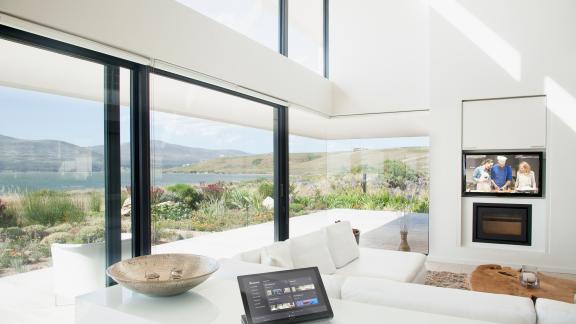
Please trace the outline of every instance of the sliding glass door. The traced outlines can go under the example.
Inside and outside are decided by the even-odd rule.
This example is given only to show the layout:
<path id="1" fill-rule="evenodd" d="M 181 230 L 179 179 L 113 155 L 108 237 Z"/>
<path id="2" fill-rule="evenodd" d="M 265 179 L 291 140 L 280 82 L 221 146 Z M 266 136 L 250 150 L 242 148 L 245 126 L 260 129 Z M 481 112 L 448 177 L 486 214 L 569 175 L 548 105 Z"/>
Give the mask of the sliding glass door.
<path id="1" fill-rule="evenodd" d="M 131 257 L 129 212 L 122 211 L 122 204 L 128 200 L 130 177 L 129 134 L 130 70 L 77 58 L 0 38 L 0 169 L 0 294 L 2 318 L 8 322 L 61 322 L 71 318 L 61 318 L 58 312 L 45 312 L 74 302 L 74 297 L 106 286 L 105 268 L 108 261 Z M 118 253 L 113 256 L 107 253 L 108 244 L 116 244 Z M 107 242 L 111 231 L 119 236 Z"/>
<path id="2" fill-rule="evenodd" d="M 241 252 L 273 243 L 274 190 L 273 125 L 275 107 L 210 88 L 176 76 L 152 73 L 150 78 L 151 90 L 151 158 L 152 180 L 151 199 L 153 252 L 184 252 L 219 257 L 229 257 Z"/>

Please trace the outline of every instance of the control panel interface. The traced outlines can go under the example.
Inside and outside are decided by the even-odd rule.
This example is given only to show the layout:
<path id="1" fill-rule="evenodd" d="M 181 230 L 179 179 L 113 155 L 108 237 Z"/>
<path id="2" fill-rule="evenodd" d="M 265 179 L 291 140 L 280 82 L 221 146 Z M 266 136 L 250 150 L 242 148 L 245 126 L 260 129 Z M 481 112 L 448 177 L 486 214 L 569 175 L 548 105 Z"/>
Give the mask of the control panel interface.
<path id="1" fill-rule="evenodd" d="M 303 270 L 290 273 L 283 272 L 264 274 L 256 276 L 249 276 L 240 280 L 243 287 L 253 323 L 260 323 L 283 319 L 299 317 L 310 314 L 326 312 L 328 310 L 326 303 L 323 299 L 323 293 L 319 290 L 321 289 L 314 273 L 308 270 Z"/>

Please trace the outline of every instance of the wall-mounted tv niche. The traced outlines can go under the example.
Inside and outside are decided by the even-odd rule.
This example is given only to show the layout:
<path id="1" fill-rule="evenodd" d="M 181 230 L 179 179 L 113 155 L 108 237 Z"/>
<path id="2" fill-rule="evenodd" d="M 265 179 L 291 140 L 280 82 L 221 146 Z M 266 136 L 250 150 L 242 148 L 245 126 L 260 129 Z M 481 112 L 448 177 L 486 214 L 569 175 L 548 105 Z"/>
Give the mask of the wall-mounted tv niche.
<path id="1" fill-rule="evenodd" d="M 543 175 L 544 165 L 544 156 L 542 152 L 525 152 L 503 151 L 482 152 L 476 151 L 464 151 L 462 158 L 463 167 L 462 174 L 462 192 L 463 196 L 468 196 L 537 197 L 543 197 L 544 187 L 544 179 Z"/>

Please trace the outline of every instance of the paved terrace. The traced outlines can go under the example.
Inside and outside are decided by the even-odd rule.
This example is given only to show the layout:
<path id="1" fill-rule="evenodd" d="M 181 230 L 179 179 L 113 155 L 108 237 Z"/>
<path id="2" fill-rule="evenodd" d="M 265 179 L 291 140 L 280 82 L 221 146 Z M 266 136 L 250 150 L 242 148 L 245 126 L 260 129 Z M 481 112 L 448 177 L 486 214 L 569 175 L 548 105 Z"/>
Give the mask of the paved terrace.
<path id="1" fill-rule="evenodd" d="M 21 274 L 0 278 L 0 322 L 7 324 L 26 324 L 30 323 L 61 324 L 74 323 L 74 305 L 55 306 L 52 284 L 52 267 Z M 334 209 L 291 218 L 290 223 L 290 232 L 292 237 L 306 234 L 333 223 L 337 220 L 349 220 L 354 228 L 361 229 L 361 246 L 395 249 L 399 242 L 399 230 L 400 214 L 395 212 L 338 209 Z M 273 243 L 273 223 L 269 222 L 227 231 L 204 235 L 194 238 L 164 244 L 153 247 L 153 253 L 190 253 L 207 255 L 217 258 L 230 257 L 240 252 L 258 248 Z M 419 213 L 418 218 L 426 220 L 426 233 L 410 236 L 410 244 L 415 246 L 427 239 L 427 216 Z M 418 229 L 415 233 L 423 232 Z"/>

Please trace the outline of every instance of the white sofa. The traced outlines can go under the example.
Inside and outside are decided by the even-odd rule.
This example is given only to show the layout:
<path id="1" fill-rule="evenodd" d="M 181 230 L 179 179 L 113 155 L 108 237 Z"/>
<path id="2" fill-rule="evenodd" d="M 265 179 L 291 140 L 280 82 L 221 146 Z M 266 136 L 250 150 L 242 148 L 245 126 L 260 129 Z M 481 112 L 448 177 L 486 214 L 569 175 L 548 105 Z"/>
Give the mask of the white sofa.
<path id="1" fill-rule="evenodd" d="M 329 226 L 321 230 L 300 237 L 292 238 L 284 242 L 278 242 L 262 248 L 245 252 L 235 256 L 234 259 L 245 262 L 279 266 L 281 268 L 289 268 L 309 266 L 316 266 L 320 259 L 329 259 L 334 263 L 334 269 L 329 266 L 318 266 L 322 274 L 330 274 L 388 279 L 403 282 L 423 282 L 426 271 L 425 264 L 426 256 L 420 253 L 393 251 L 388 250 L 357 247 L 349 222 L 341 222 Z M 289 253 L 282 258 L 291 259 L 276 265 L 266 259 L 266 254 L 272 250 L 277 250 L 283 245 L 285 250 L 276 254 Z M 294 264 L 295 260 L 301 257 L 297 254 L 308 253 L 312 250 L 320 250 L 329 251 L 329 253 L 315 253 L 309 256 L 309 260 Z M 342 254 L 349 254 L 349 256 L 342 256 Z"/>
<path id="2" fill-rule="evenodd" d="M 576 323 L 576 304 L 571 304 L 567 303 L 543 298 L 538 298 L 535 306 L 537 314 L 537 324 L 572 324 Z"/>
<path id="3" fill-rule="evenodd" d="M 479 320 L 497 323 L 516 324 L 536 324 L 536 314 L 532 300 L 528 298 L 507 295 L 483 293 L 464 290 L 444 288 L 408 283 L 403 283 L 379 279 L 352 277 L 348 277 L 341 287 L 341 298 L 346 300 L 425 312 Z"/>
<path id="4" fill-rule="evenodd" d="M 322 276 L 328 295 L 332 298 L 425 312 L 505 324 L 576 324 L 576 305 L 538 298 L 536 305 L 528 298 L 436 287 L 416 284 L 424 280 L 426 256 L 420 254 L 362 248 L 357 248 L 357 254 L 351 247 L 349 237 L 345 237 L 350 224 L 345 223 L 338 225 L 332 225 L 320 231 L 325 235 L 325 245 L 318 244 L 320 240 L 317 233 L 315 238 L 301 237 L 292 238 L 285 243 L 276 243 L 263 248 L 242 253 L 231 259 L 221 259 L 221 269 L 213 276 L 232 279 L 239 275 L 281 270 L 286 268 L 306 266 L 314 266 L 315 259 L 311 259 L 309 264 L 297 265 L 294 260 L 302 256 L 295 255 L 297 248 L 308 248 L 301 253 L 310 254 L 312 250 L 328 250 L 331 258 L 341 265 L 332 271 L 324 271 Z M 339 238 L 335 247 L 340 249 L 336 251 L 329 240 Z M 334 227 L 338 227 L 337 236 L 325 234 L 334 232 Z M 322 253 L 312 253 L 312 255 L 322 259 Z M 274 255 L 280 260 L 271 260 L 270 254 Z M 326 260 L 319 261 L 325 269 Z M 278 261 L 282 266 L 270 265 Z"/>

